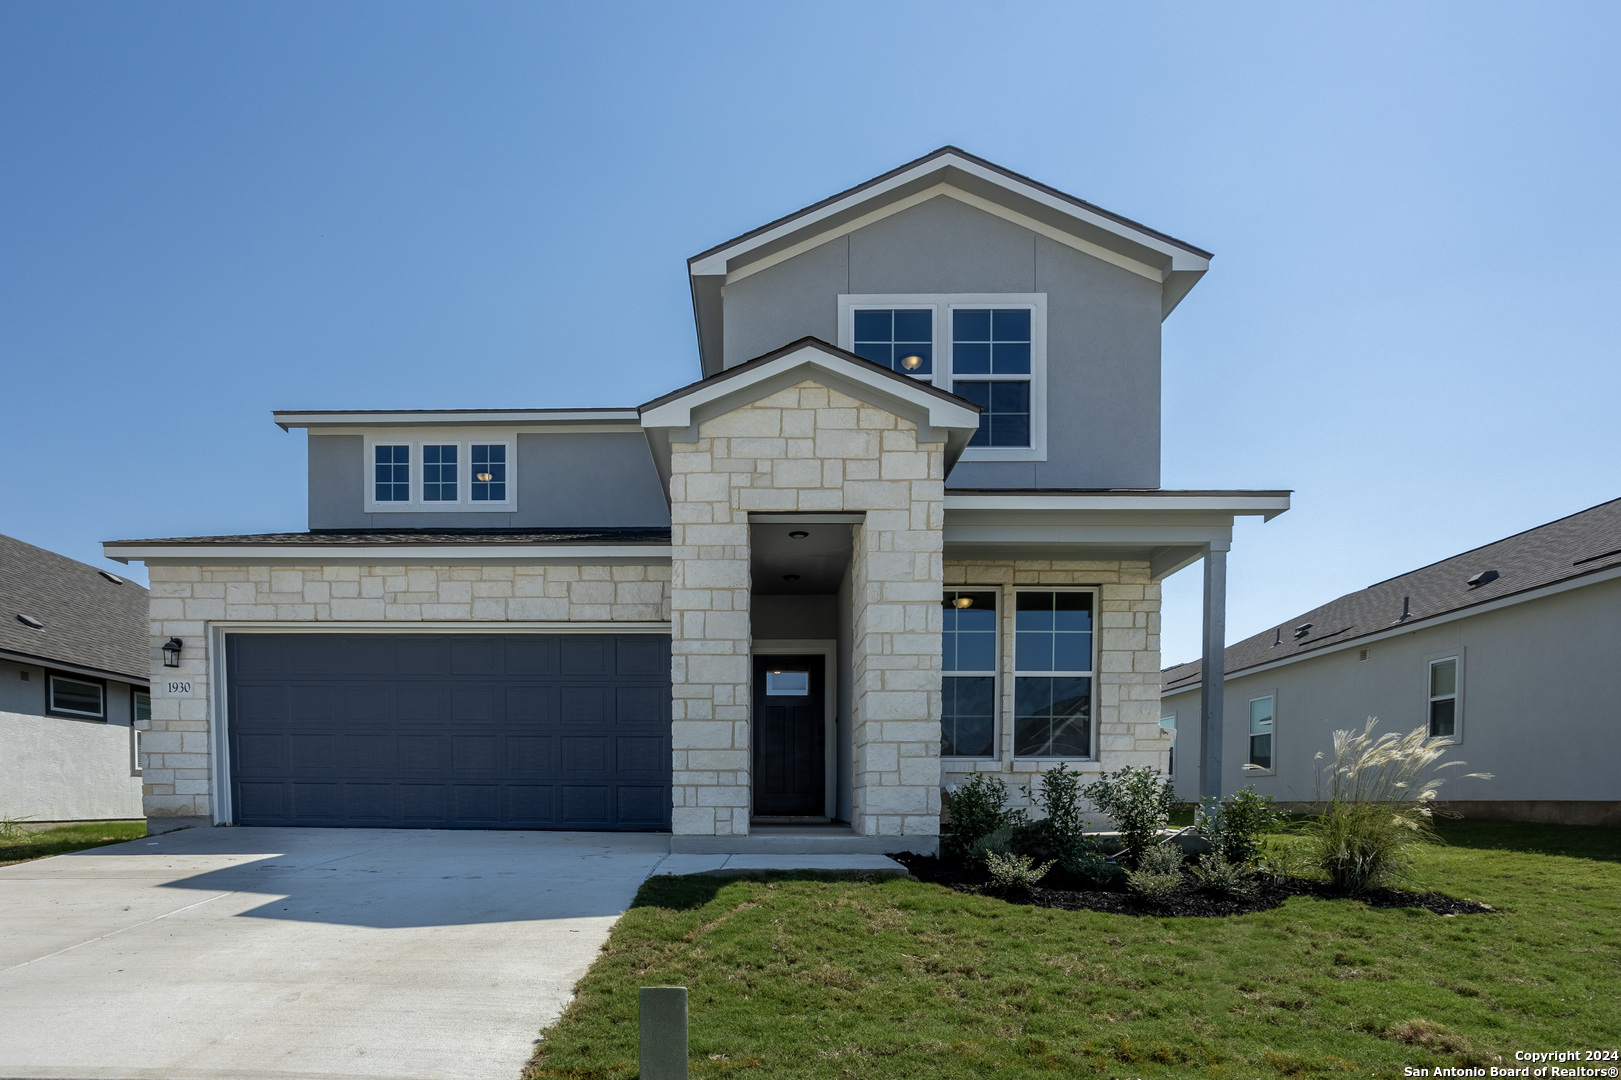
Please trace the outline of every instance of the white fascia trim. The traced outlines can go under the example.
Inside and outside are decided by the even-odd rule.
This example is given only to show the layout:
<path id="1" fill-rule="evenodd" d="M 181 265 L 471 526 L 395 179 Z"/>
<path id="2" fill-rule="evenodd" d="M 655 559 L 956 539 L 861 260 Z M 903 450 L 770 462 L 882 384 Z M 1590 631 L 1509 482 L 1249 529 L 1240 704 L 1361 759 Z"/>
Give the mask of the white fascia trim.
<path id="1" fill-rule="evenodd" d="M 952 154 L 930 159 L 882 183 L 860 189 L 844 199 L 809 214 L 795 216 L 775 228 L 729 246 L 691 265 L 691 276 L 727 275 L 727 262 L 741 254 L 804 229 L 917 180 L 920 176 L 952 167 L 1093 226 L 1165 255 L 1169 270 L 1208 270 L 1209 260 L 1105 216 L 1090 211 Z M 986 201 L 942 183 L 920 194 L 917 202 L 946 192 L 965 200 Z M 1153 266 L 1146 275 L 1159 282 L 1165 278 L 1161 270 Z M 840 229 L 825 234 L 817 243 L 825 242 Z M 1069 237 L 1065 243 L 1087 243 L 1076 237 Z M 1002 207 L 999 216 L 1013 214 L 1017 213 Z M 1043 234 L 1058 231 L 1041 224 Z M 1125 257 L 1111 251 L 1111 262 Z"/>
<path id="2" fill-rule="evenodd" d="M 888 376 L 862 370 L 861 365 L 838 361 L 814 346 L 807 346 L 770 362 L 748 376 L 720 380 L 642 413 L 641 421 L 644 428 L 684 429 L 693 426 L 693 412 L 710 403 L 730 396 L 755 384 L 772 378 L 797 367 L 808 365 L 871 388 L 878 395 L 907 402 L 927 411 L 930 425 L 942 429 L 972 432 L 978 429 L 979 417 L 976 411 L 925 391 L 909 392 L 907 386 Z"/>
<path id="3" fill-rule="evenodd" d="M 1354 648 L 1365 648 L 1371 643 L 1387 640 L 1433 626 L 1437 626 L 1616 579 L 1621 578 L 1621 565 L 1592 575 L 1557 582 L 1477 605 L 1415 620 L 1304 653 L 1245 668 L 1235 672 L 1224 672 L 1224 682 Z M 1196 682 L 1174 690 L 1163 692 L 1163 696 L 1173 696 L 1198 689 L 1200 684 Z M 1455 650 L 1446 653 L 1453 656 Z"/>
<path id="4" fill-rule="evenodd" d="M 245 561 L 320 565 L 340 562 L 361 563 L 404 563 L 428 565 L 450 562 L 496 563 L 520 562 L 598 564 L 607 561 L 658 563 L 671 561 L 673 548 L 669 545 L 563 545 L 517 544 L 457 545 L 250 545 L 209 544 L 156 546 L 104 545 L 104 557 L 121 562 L 141 561 L 180 564 L 228 564 Z"/>
<path id="5" fill-rule="evenodd" d="M 150 684 L 149 678 L 141 677 L 78 665 L 15 651 L 0 649 L 0 659 L 28 667 L 38 667 L 45 670 L 70 675 L 80 675 L 127 684 L 139 688 L 144 688 Z"/>
<path id="6" fill-rule="evenodd" d="M 1268 520 L 1288 510 L 1290 505 L 1290 496 L 1234 496 L 1172 495 L 1160 496 L 1125 494 L 1034 494 L 1016 493 L 1005 495 L 976 493 L 971 495 L 952 494 L 948 489 L 943 506 L 948 513 L 953 510 L 1046 510 L 1191 511 L 1228 513 L 1237 516 L 1262 516 Z"/>
<path id="7" fill-rule="evenodd" d="M 636 409 L 606 410 L 421 411 L 415 412 L 273 412 L 274 422 L 283 429 L 306 428 L 442 425 L 516 425 L 539 427 L 593 423 L 617 426 L 623 424 L 626 430 L 634 430 L 638 417 Z"/>

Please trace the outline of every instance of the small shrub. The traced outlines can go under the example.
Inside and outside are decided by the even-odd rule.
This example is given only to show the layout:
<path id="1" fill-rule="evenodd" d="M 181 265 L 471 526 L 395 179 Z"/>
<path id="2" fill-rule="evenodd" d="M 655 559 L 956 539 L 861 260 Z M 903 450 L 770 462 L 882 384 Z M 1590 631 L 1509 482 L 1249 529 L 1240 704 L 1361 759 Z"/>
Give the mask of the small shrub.
<path id="1" fill-rule="evenodd" d="M 1168 824 L 1176 803 L 1171 780 L 1150 767 L 1127 767 L 1114 774 L 1107 774 L 1085 787 L 1080 793 L 1113 821 L 1120 833 L 1127 863 L 1137 867 L 1144 853 L 1159 843 L 1160 833 Z"/>
<path id="2" fill-rule="evenodd" d="M 1018 854 L 1002 855 L 993 851 L 986 853 L 985 863 L 994 884 L 1000 888 L 1014 890 L 1026 890 L 1037 884 L 1052 868 L 1052 862 L 1037 865 L 1027 856 Z"/>
<path id="3" fill-rule="evenodd" d="M 1010 826 L 1004 826 L 975 841 L 969 848 L 965 857 L 970 864 L 983 865 L 990 854 L 1007 855 L 1014 851 L 1011 842 L 1015 829 Z"/>
<path id="4" fill-rule="evenodd" d="M 1156 903 L 1163 900 L 1184 882 L 1181 873 L 1155 873 L 1143 870 L 1136 870 L 1126 873 L 1126 881 L 1129 891 L 1140 898 L 1151 903 Z"/>
<path id="5" fill-rule="evenodd" d="M 1177 845 L 1166 843 L 1158 843 L 1147 849 L 1138 860 L 1137 869 L 1148 873 L 1167 874 L 1181 873 L 1185 856 Z"/>
<path id="6" fill-rule="evenodd" d="M 945 802 L 948 813 L 943 827 L 945 855 L 965 860 L 979 841 L 1005 827 L 1011 826 L 1024 818 L 1023 811 L 1008 808 L 1008 789 L 1001 777 L 991 773 L 977 773 L 956 789 L 945 794 Z"/>
<path id="7" fill-rule="evenodd" d="M 1391 732 L 1374 738 L 1375 719 L 1370 718 L 1360 736 L 1344 730 L 1334 732 L 1334 760 L 1319 776 L 1318 801 L 1325 805 L 1321 814 L 1306 825 L 1309 862 L 1337 886 L 1355 893 L 1382 886 L 1411 872 L 1414 845 L 1434 839 L 1432 806 L 1443 778 L 1425 774 L 1451 744 L 1428 736 L 1426 727 L 1418 727 L 1403 737 Z M 1322 780 L 1329 780 L 1327 799 L 1323 799 Z M 1462 766 L 1464 762 L 1449 762 L 1435 769 Z M 1468 776 L 1489 779 L 1491 774 L 1474 773 Z"/>
<path id="8" fill-rule="evenodd" d="M 1274 807 L 1272 797 L 1259 795 L 1252 786 L 1248 786 L 1222 799 L 1209 797 L 1195 810 L 1195 829 L 1210 843 L 1213 853 L 1223 862 L 1247 865 L 1253 864 L 1261 849 L 1263 836 L 1282 829 L 1288 817 L 1285 812 Z"/>
<path id="9" fill-rule="evenodd" d="M 1257 890 L 1256 871 L 1245 863 L 1229 862 L 1212 854 L 1192 869 L 1190 875 L 1195 887 L 1201 890 L 1236 899 L 1246 899 L 1255 895 Z"/>
<path id="10" fill-rule="evenodd" d="M 1039 786 L 1024 789 L 1031 802 L 1044 814 L 1040 819 L 1019 821 L 1013 828 L 1009 840 L 1009 850 L 1039 861 L 1054 862 L 1067 873 L 1099 880 L 1106 880 L 1105 859 L 1093 841 L 1086 836 L 1082 806 L 1083 798 L 1079 775 L 1060 762 L 1057 767 L 1042 773 Z"/>

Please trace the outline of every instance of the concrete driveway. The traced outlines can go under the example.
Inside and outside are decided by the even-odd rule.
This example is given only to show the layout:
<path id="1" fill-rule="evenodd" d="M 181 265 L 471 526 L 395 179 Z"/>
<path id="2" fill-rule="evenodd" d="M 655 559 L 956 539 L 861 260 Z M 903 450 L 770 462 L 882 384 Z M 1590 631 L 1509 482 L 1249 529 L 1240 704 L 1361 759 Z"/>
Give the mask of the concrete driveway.
<path id="1" fill-rule="evenodd" d="M 0 1077 L 142 1080 L 267 1080 L 298 1077 L 433 1080 L 516 1080 L 541 1028 L 554 1020 L 638 886 L 668 853 L 668 837 L 642 834 L 213 828 L 190 830 L 2 869 L 0 878 Z"/>

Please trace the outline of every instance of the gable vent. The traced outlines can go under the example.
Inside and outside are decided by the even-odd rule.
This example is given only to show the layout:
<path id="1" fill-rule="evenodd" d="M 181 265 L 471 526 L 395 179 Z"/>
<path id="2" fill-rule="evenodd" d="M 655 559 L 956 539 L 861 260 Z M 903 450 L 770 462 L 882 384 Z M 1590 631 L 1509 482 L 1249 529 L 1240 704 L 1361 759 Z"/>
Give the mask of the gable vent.
<path id="1" fill-rule="evenodd" d="M 44 626 L 43 622 L 31 616 L 19 613 L 16 617 L 17 621 L 31 628 L 38 630 L 43 630 Z"/>
<path id="2" fill-rule="evenodd" d="M 1369 649 L 1364 648 L 1359 651 L 1359 661 L 1367 661 L 1369 658 Z"/>
<path id="3" fill-rule="evenodd" d="M 1486 570 L 1472 576 L 1467 579 L 1467 584 L 1470 589 L 1475 589 L 1496 580 L 1500 577 L 1499 572 L 1495 570 Z"/>

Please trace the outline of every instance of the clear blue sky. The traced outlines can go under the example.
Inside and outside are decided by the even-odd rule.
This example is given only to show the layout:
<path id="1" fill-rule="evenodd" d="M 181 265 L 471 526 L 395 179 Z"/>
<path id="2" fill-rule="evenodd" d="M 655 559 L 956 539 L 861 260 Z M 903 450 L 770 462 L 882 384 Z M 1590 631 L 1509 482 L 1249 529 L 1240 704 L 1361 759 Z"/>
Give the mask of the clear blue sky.
<path id="1" fill-rule="evenodd" d="M 1294 488 L 1295 508 L 1270 524 L 1242 524 L 1232 554 L 1229 627 L 1236 641 L 1341 593 L 1621 494 L 1620 259 L 1621 7 L 1611 4 L 600 4 L 5 3 L 0 14 L 0 531 L 98 564 L 101 539 L 304 528 L 304 443 L 270 423 L 271 408 L 632 405 L 697 376 L 685 257 L 949 142 L 1216 252 L 1212 271 L 1164 326 L 1165 486 Z M 1198 654 L 1198 569 L 1166 584 L 1165 662 Z"/>

